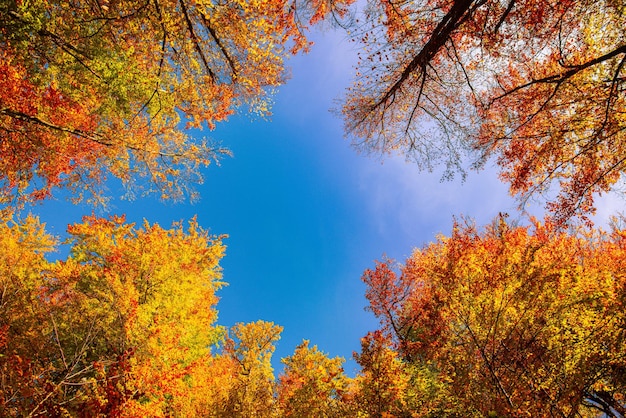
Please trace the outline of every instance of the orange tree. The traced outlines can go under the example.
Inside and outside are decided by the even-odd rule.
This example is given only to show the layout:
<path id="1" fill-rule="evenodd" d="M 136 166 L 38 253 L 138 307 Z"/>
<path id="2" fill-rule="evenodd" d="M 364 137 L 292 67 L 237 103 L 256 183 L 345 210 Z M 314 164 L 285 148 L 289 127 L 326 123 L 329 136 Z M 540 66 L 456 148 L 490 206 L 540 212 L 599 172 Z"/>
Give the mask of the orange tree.
<path id="1" fill-rule="evenodd" d="M 422 403 L 430 407 L 432 406 L 426 401 L 429 397 L 425 387 L 419 384 L 411 371 L 413 367 L 403 362 L 401 356 L 395 348 L 390 338 L 379 330 L 367 334 L 361 341 L 361 351 L 354 356 L 361 369 L 356 377 L 351 383 L 350 388 L 351 392 L 347 402 L 356 412 L 352 415 L 371 417 L 405 417 L 420 416 L 420 412 L 428 412 L 433 411 L 421 408 Z M 449 416 L 449 414 L 438 414 L 442 416 Z"/>
<path id="2" fill-rule="evenodd" d="M 445 163 L 448 176 L 464 169 L 464 154 L 469 153 L 478 167 L 494 155 L 502 170 L 502 178 L 510 184 L 510 190 L 524 201 L 533 194 L 542 193 L 556 183 L 561 191 L 547 204 L 556 220 L 563 222 L 573 215 L 593 212 L 593 195 L 611 190 L 626 168 L 626 148 L 623 143 L 626 111 L 626 14 L 623 2 L 612 0 L 554 1 L 530 0 L 370 0 L 362 23 L 354 29 L 355 40 L 364 46 L 355 83 L 347 95 L 343 109 L 347 130 L 358 147 L 366 151 L 380 153 L 400 152 L 428 169 L 441 160 Z"/>
<path id="3" fill-rule="evenodd" d="M 307 48 L 309 44 L 302 32 L 307 24 L 315 23 L 331 13 L 344 14 L 347 1 L 330 2 L 323 0 L 308 2 L 301 9 L 295 1 L 259 0 L 221 2 L 178 0 L 82 0 L 70 2 L 9 0 L 0 4 L 0 153 L 0 203 L 19 203 L 47 198 L 56 186 L 71 189 L 75 198 L 100 201 L 102 196 L 100 185 L 107 176 L 115 177 L 134 190 L 156 191 L 164 198 L 182 198 L 190 193 L 190 181 L 201 181 L 199 169 L 228 152 L 215 144 L 189 136 L 181 127 L 213 127 L 240 108 L 263 115 L 269 114 L 269 97 L 274 89 L 285 81 L 284 60 L 287 55 Z"/>
<path id="4" fill-rule="evenodd" d="M 626 298 L 625 254 L 626 234 L 621 228 L 608 233 L 596 231 L 560 232 L 551 226 L 536 223 L 531 227 L 510 226 L 501 218 L 481 232 L 472 225 L 456 223 L 450 237 L 440 236 L 436 242 L 414 252 L 397 274 L 389 260 L 364 274 L 370 308 L 383 323 L 382 336 L 399 354 L 419 402 L 413 408 L 421 416 L 434 415 L 483 416 L 599 416 L 623 417 L 626 412 L 626 343 L 624 305 Z M 392 382 L 384 396 L 402 407 L 402 396 L 394 395 L 393 389 L 399 382 Z M 362 363 L 373 349 L 369 348 L 358 357 Z M 370 342 L 364 348 L 377 346 Z"/>
<path id="5" fill-rule="evenodd" d="M 294 354 L 282 360 L 285 368 L 279 379 L 277 390 L 277 398 L 281 417 L 316 417 L 325 418 L 346 416 L 347 411 L 343 398 L 348 390 L 349 379 L 345 375 L 342 367 L 343 359 L 338 357 L 330 358 L 315 346 L 309 348 L 309 341 L 305 340 L 295 349 Z"/>

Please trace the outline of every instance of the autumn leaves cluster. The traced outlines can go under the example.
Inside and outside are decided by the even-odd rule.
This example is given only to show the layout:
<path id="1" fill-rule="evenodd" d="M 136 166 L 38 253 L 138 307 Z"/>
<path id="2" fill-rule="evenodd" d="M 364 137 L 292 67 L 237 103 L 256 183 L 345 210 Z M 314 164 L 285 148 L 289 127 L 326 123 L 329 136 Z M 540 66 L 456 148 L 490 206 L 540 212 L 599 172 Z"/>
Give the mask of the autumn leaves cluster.
<path id="1" fill-rule="evenodd" d="M 6 221 L 0 225 L 2 289 L 0 342 L 1 410 L 4 416 L 110 416 L 319 417 L 571 415 L 596 416 L 602 411 L 614 411 L 614 417 L 623 415 L 626 358 L 624 353 L 626 314 L 626 232 L 616 227 L 612 232 L 566 233 L 538 223 L 528 227 L 512 227 L 502 217 L 482 231 L 468 223 L 456 222 L 451 237 L 440 237 L 436 242 L 416 252 L 397 273 L 389 260 L 364 273 L 370 309 L 381 321 L 382 328 L 365 336 L 356 359 L 361 368 L 355 379 L 345 376 L 340 358 L 330 358 L 306 340 L 287 359 L 277 380 L 270 361 L 282 328 L 266 321 L 237 325 L 228 330 L 216 324 L 216 291 L 223 285 L 219 264 L 225 250 L 220 238 L 208 235 L 194 221 L 168 229 L 146 223 L 140 227 L 126 224 L 123 218 L 103 219 L 92 217 L 69 227 L 69 256 L 53 263 L 45 258 L 58 244 L 33 217 L 18 223 Z"/>
<path id="2" fill-rule="evenodd" d="M 626 233 L 619 220 L 604 231 L 590 225 L 597 194 L 617 190 L 626 165 L 626 9 L 622 1 L 456 0 L 371 0 L 360 15 L 347 1 L 236 0 L 223 2 L 199 0 L 78 0 L 73 2 L 8 0 L 0 4 L 0 408 L 2 416 L 420 417 L 425 416 L 626 416 Z M 355 83 L 348 89 L 343 108 L 346 131 L 358 149 L 378 154 L 400 153 L 427 170 L 443 162 L 448 176 L 495 161 L 523 207 L 528 199 L 548 195 L 546 220 L 509 221 L 503 214 L 483 229 L 464 219 L 455 221 L 451 233 L 416 251 L 401 265 L 385 259 L 363 274 L 371 310 L 382 326 L 364 337 L 355 358 L 361 369 L 353 379 L 343 373 L 342 359 L 329 357 L 305 340 L 284 362 L 284 371 L 276 378 L 269 361 L 282 328 L 263 321 L 225 329 L 217 324 L 216 291 L 223 285 L 219 263 L 225 249 L 220 238 L 208 235 L 194 220 L 165 230 L 156 224 L 128 225 L 123 217 L 89 218 L 68 227 L 67 257 L 52 262 L 49 254 L 60 246 L 34 218 L 20 215 L 30 205 L 62 190 L 76 200 L 107 204 L 103 186 L 113 180 L 133 193 L 155 193 L 166 199 L 192 198 L 203 168 L 229 151 L 189 133 L 186 128 L 212 127 L 238 110 L 268 115 L 272 90 L 284 82 L 284 57 L 311 47 L 305 35 L 309 26 L 325 20 L 342 23 L 362 50 Z"/>

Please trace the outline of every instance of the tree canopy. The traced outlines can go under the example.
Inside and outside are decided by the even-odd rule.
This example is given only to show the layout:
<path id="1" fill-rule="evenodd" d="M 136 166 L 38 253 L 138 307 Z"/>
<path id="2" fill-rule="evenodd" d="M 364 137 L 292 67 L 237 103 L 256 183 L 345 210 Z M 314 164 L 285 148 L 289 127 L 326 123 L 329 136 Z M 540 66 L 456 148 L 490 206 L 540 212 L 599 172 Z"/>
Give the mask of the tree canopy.
<path id="1" fill-rule="evenodd" d="M 224 337 L 224 330 L 215 324 L 217 316 L 215 291 L 222 285 L 218 262 L 225 252 L 220 237 L 211 237 L 192 220 L 186 229 L 177 224 L 170 230 L 146 223 L 140 228 L 125 223 L 123 218 L 106 219 L 87 217 L 83 222 L 69 227 L 71 249 L 67 259 L 49 263 L 43 256 L 54 249 L 55 241 L 34 218 L 28 218 L 20 225 L 7 218 L 0 225 L 3 243 L 0 256 L 3 265 L 1 302 L 0 413 L 6 416 L 165 416 L 172 408 L 183 414 L 190 405 L 186 403 L 189 389 L 205 373 L 212 347 Z"/>
<path id="2" fill-rule="evenodd" d="M 382 322 L 381 339 L 399 355 L 423 409 L 419 416 L 598 416 L 623 417 L 625 413 L 626 337 L 624 333 L 624 304 L 626 278 L 624 271 L 625 234 L 623 230 L 565 233 L 550 225 L 536 223 L 531 227 L 511 226 L 502 217 L 483 230 L 478 230 L 472 223 L 456 222 L 451 237 L 440 236 L 436 242 L 416 250 L 397 273 L 391 260 L 380 262 L 374 270 L 368 270 L 364 275 L 371 310 Z"/>
<path id="3" fill-rule="evenodd" d="M 66 240 L 50 235 L 37 217 L 10 210 L 51 197 L 56 188 L 68 189 L 76 200 L 104 201 L 103 184 L 113 177 L 133 191 L 156 192 L 163 198 L 193 197 L 192 184 L 201 180 L 201 169 L 229 151 L 188 130 L 213 127 L 239 110 L 268 116 L 273 90 L 285 81 L 284 58 L 310 47 L 305 29 L 330 17 L 345 17 L 352 0 L 141 0 L 5 1 L 0 5 L 0 415 L 32 417 L 329 417 L 626 417 L 626 230 L 617 222 L 607 230 L 568 223 L 572 216 L 594 213 L 594 195 L 615 189 L 625 169 L 626 83 L 626 7 L 621 0 L 369 0 L 364 16 L 350 28 L 363 49 L 356 84 L 348 91 L 343 111 L 347 129 L 359 148 L 376 153 L 400 152 L 429 170 L 442 159 L 449 175 L 465 168 L 465 152 L 476 169 L 495 157 L 511 190 L 522 200 L 558 189 L 546 220 L 517 225 L 502 214 L 484 229 L 465 219 L 455 220 L 451 233 L 415 250 L 402 265 L 385 258 L 363 274 L 370 311 L 380 320 L 380 327 L 366 334 L 353 358 L 360 367 L 353 378 L 345 375 L 342 357 L 331 357 L 306 339 L 282 360 L 285 369 L 276 378 L 271 359 L 284 328 L 264 319 L 226 327 L 218 324 L 217 292 L 224 284 L 220 262 L 225 253 L 224 236 L 213 236 L 194 219 L 165 228 L 149 222 L 127 223 L 124 216 L 87 216 L 67 228 Z"/>
<path id="4" fill-rule="evenodd" d="M 480 167 L 493 156 L 501 167 L 501 176 L 523 203 L 531 196 L 548 192 L 555 183 L 559 194 L 547 200 L 554 218 L 562 222 L 573 216 L 594 212 L 594 195 L 613 190 L 625 169 L 626 152 L 624 147 L 626 58 L 626 12 L 623 2 L 611 0 L 567 1 L 509 0 L 369 0 L 365 16 L 355 30 L 355 40 L 364 47 L 358 66 L 357 80 L 347 94 L 343 110 L 347 130 L 359 148 L 374 153 L 399 152 L 428 170 L 443 160 L 449 175 L 465 170 L 469 153 L 474 167 Z"/>
<path id="5" fill-rule="evenodd" d="M 626 413 L 626 343 L 624 305 L 626 298 L 626 231 L 617 227 L 609 232 L 585 229 L 569 232 L 539 222 L 527 227 L 509 225 L 502 216 L 482 231 L 469 222 L 456 222 L 452 234 L 415 251 L 399 269 L 388 259 L 364 273 L 370 310 L 381 320 L 381 328 L 366 335 L 355 358 L 361 368 L 353 379 L 344 374 L 342 358 L 331 358 L 305 340 L 283 361 L 285 368 L 276 380 L 270 360 L 283 327 L 263 320 L 227 328 L 217 325 L 216 292 L 223 284 L 218 263 L 225 250 L 220 237 L 210 236 L 193 221 L 167 229 L 145 223 L 140 228 L 119 218 L 86 217 L 81 223 L 68 226 L 70 252 L 66 259 L 50 262 L 44 256 L 58 245 L 35 218 L 29 217 L 19 224 L 5 218 L 0 225 L 1 298 L 0 311 L 0 413 L 9 416 L 107 416 L 312 417 L 545 416 L 624 417 Z"/>
<path id="6" fill-rule="evenodd" d="M 70 2 L 9 0 L 0 4 L 0 126 L 2 160 L 0 164 L 0 202 L 17 204 L 49 197 L 56 186 L 71 190 L 75 199 L 102 200 L 101 186 L 107 177 L 117 178 L 134 193 L 139 190 L 156 192 L 164 198 L 194 197 L 192 184 L 201 181 L 200 169 L 229 152 L 218 144 L 187 134 L 184 128 L 213 127 L 241 108 L 260 115 L 270 114 L 270 98 L 273 90 L 285 81 L 284 58 L 309 47 L 304 29 L 331 14 L 343 14 L 349 1 L 311 1 L 301 8 L 294 2 L 257 0 L 220 2 L 179 0 L 83 0 Z"/>

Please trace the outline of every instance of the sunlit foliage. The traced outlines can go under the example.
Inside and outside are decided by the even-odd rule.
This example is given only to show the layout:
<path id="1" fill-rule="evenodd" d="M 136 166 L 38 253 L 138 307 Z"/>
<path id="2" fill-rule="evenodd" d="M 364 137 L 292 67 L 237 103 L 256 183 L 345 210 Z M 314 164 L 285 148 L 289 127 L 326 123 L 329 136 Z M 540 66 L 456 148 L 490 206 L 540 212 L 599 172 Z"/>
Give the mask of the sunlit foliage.
<path id="1" fill-rule="evenodd" d="M 626 387 L 626 343 L 624 325 L 626 234 L 620 228 L 611 232 L 581 231 L 569 234 L 539 223 L 529 227 L 512 227 L 501 217 L 482 232 L 470 224 L 456 223 L 450 237 L 441 236 L 436 242 L 415 251 L 397 274 L 388 260 L 364 274 L 371 309 L 384 325 L 380 337 L 396 350 L 416 383 L 411 386 L 424 399 L 432 399 L 431 412 L 456 411 L 459 416 L 587 416 L 624 416 Z M 388 399 L 397 383 L 386 384 Z"/>
<path id="2" fill-rule="evenodd" d="M 470 162 L 478 166 L 494 156 L 502 170 L 502 177 L 523 203 L 531 196 L 545 193 L 555 184 L 559 195 L 549 199 L 548 207 L 557 221 L 563 223 L 576 214 L 584 215 L 594 211 L 594 195 L 614 189 L 626 167 L 625 129 L 626 123 L 626 7 L 622 1 L 608 0 L 559 1 L 531 0 L 370 0 L 363 20 L 353 30 L 354 39 L 363 46 L 356 82 L 348 92 L 343 109 L 347 130 L 359 148 L 374 153 L 400 153 L 429 170 L 442 160 L 449 176 L 466 169 L 466 154 L 471 154 Z"/>
<path id="3" fill-rule="evenodd" d="M 285 81 L 284 59 L 289 55 L 308 48 L 309 42 L 304 35 L 305 27 L 331 14 L 342 15 L 350 1 L 315 1 L 297 5 L 295 1 L 259 0 L 221 2 L 180 0 L 78 0 L 69 2 L 41 0 L 11 0 L 0 3 L 0 170 L 0 203 L 20 204 L 49 197 L 55 187 L 70 189 L 74 198 L 102 202 L 102 185 L 106 177 L 114 177 L 130 188 L 128 193 L 155 191 L 160 197 L 176 199 L 194 195 L 190 185 L 201 181 L 199 169 L 229 152 L 214 143 L 188 134 L 183 128 L 213 127 L 240 109 L 264 116 L 269 114 L 271 93 Z"/>
<path id="4" fill-rule="evenodd" d="M 382 326 L 364 336 L 354 358 L 360 369 L 352 379 L 343 372 L 343 358 L 332 358 L 305 340 L 283 361 L 284 369 L 276 380 L 271 361 L 283 327 L 267 321 L 238 323 L 228 329 L 217 324 L 216 291 L 224 285 L 219 262 L 225 251 L 221 236 L 212 236 L 193 219 L 186 225 L 127 224 L 124 218 L 88 216 L 67 228 L 68 238 L 60 244 L 34 216 L 16 220 L 10 209 L 50 197 L 56 188 L 67 188 L 75 199 L 103 202 L 102 188 L 109 177 L 119 179 L 130 191 L 156 191 L 162 198 L 194 197 L 190 185 L 201 180 L 200 169 L 229 151 L 189 134 L 187 129 L 213 128 L 239 110 L 269 116 L 272 91 L 285 81 L 285 57 L 310 48 L 304 30 L 325 19 L 345 16 L 352 0 L 242 0 L 215 2 L 208 0 L 77 0 L 68 2 L 11 0 L 0 3 L 0 238 L 0 415 L 36 417 L 355 417 L 382 417 L 626 416 L 626 231 L 617 225 L 607 232 L 586 226 L 565 228 L 570 217 L 594 212 L 593 195 L 614 189 L 625 168 L 626 8 L 620 1 L 456 0 L 370 0 L 363 20 L 350 30 L 364 48 L 357 81 L 347 95 L 344 110 L 348 130 L 363 150 L 403 153 L 428 169 L 440 158 L 450 173 L 463 169 L 462 153 L 472 153 L 477 168 L 495 156 L 512 191 L 524 200 L 558 182 L 559 194 L 547 203 L 552 215 L 529 226 L 510 225 L 503 214 L 483 230 L 464 220 L 455 222 L 451 234 L 414 251 L 402 266 L 385 259 L 363 275 L 369 307 Z M 68 249 L 68 256 L 52 258 L 57 249 Z"/>
<path id="5" fill-rule="evenodd" d="M 347 391 L 349 379 L 345 375 L 342 367 L 343 359 L 336 357 L 331 359 L 315 346 L 309 348 L 309 341 L 304 341 L 296 349 L 293 355 L 282 360 L 285 366 L 284 372 L 280 376 L 278 391 L 278 401 L 280 408 L 280 416 L 289 417 L 317 417 L 324 418 L 345 416 L 346 412 L 343 408 L 343 397 Z"/>
<path id="6" fill-rule="evenodd" d="M 216 325 L 215 292 L 221 285 L 218 262 L 225 252 L 219 237 L 211 237 L 193 221 L 185 229 L 179 224 L 168 230 L 145 223 L 141 229 L 123 222 L 123 218 L 104 219 L 89 217 L 83 223 L 69 226 L 71 252 L 66 260 L 47 262 L 43 255 L 53 250 L 55 242 L 35 219 L 28 218 L 21 225 L 5 219 L 0 226 L 2 241 L 2 298 L 0 308 L 0 326 L 2 331 L 0 365 L 0 412 L 6 416 L 148 416 L 167 416 L 174 410 L 182 411 L 189 391 L 201 377 L 197 374 L 211 353 L 211 347 L 223 338 L 225 332 Z"/>

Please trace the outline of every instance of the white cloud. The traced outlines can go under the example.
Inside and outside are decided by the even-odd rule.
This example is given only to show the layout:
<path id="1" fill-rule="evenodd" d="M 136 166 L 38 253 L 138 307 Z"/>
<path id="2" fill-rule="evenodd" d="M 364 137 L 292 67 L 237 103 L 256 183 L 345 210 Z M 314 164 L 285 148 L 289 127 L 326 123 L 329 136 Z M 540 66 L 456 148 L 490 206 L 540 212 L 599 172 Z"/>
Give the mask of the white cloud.
<path id="1" fill-rule="evenodd" d="M 380 233 L 384 235 L 401 231 L 408 237 L 417 237 L 421 240 L 429 240 L 435 238 L 423 235 L 449 231 L 453 216 L 466 216 L 475 219 L 478 224 L 488 223 L 500 212 L 508 212 L 512 217 L 517 218 L 517 202 L 509 196 L 507 186 L 498 179 L 496 169 L 488 168 L 479 172 L 470 172 L 464 182 L 459 176 L 452 181 L 441 181 L 441 174 L 421 171 L 414 165 L 396 157 L 385 159 L 382 164 L 378 163 L 362 164 L 360 174 L 360 188 L 368 198 L 368 203 L 373 222 L 377 224 Z"/>
<path id="2" fill-rule="evenodd" d="M 604 227 L 608 226 L 612 217 L 626 214 L 624 194 L 623 190 L 618 190 L 604 195 L 596 199 L 595 203 L 596 203 L 597 212 L 592 218 L 592 219 L 596 225 Z"/>

